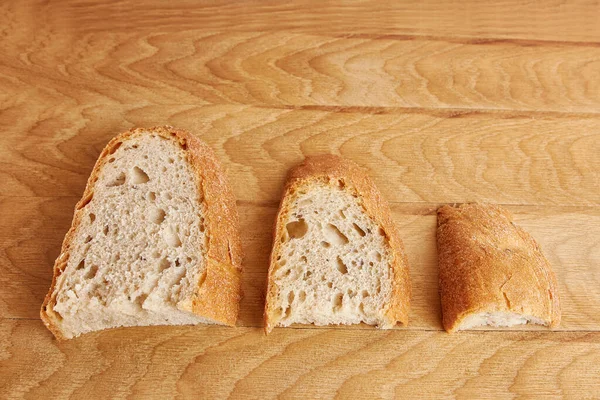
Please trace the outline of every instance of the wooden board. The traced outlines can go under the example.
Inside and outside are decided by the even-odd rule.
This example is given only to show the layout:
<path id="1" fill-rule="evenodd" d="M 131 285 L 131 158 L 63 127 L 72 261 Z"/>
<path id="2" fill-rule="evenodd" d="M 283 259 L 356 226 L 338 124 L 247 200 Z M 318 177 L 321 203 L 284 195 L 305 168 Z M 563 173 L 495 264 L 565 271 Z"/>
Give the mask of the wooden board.
<path id="1" fill-rule="evenodd" d="M 600 54 L 599 5 L 592 2 L 460 2 L 440 6 L 437 2 L 275 3 L 211 2 L 109 3 L 94 0 L 63 2 L 14 1 L 0 4 L 0 258 L 0 398 L 334 398 L 600 398 Z M 186 128 L 207 142 L 221 159 L 238 200 L 245 256 L 241 310 L 237 327 L 160 327 L 113 330 L 58 343 L 39 321 L 39 308 L 50 283 L 52 265 L 95 159 L 111 137 L 131 127 L 165 124 Z M 310 154 L 339 153 L 366 168 L 390 204 L 410 259 L 413 294 L 410 326 L 381 331 L 365 326 L 277 329 L 267 338 L 260 329 L 273 221 L 287 170 Z M 480 201 L 504 204 L 539 242 L 557 274 L 564 320 L 556 332 L 533 326 L 446 334 L 441 327 L 435 241 L 436 208 L 441 204 Z"/>

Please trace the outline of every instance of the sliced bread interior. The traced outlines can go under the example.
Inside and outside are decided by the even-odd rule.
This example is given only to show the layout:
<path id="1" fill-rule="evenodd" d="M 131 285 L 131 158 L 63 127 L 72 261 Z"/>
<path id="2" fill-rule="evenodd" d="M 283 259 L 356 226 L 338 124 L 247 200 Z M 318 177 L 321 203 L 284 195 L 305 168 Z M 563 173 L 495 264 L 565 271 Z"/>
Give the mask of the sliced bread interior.
<path id="1" fill-rule="evenodd" d="M 530 323 L 556 327 L 560 321 L 560 308 L 556 280 L 550 265 L 536 242 L 527 232 L 515 225 L 509 212 L 499 206 L 482 204 L 463 204 L 458 207 L 444 206 L 438 210 L 438 225 L 437 234 L 440 287 L 444 328 L 450 332 L 482 326 L 507 327 Z"/>
<path id="2" fill-rule="evenodd" d="M 267 301 L 265 314 L 267 333 L 275 326 L 288 326 L 295 323 L 323 325 L 364 323 L 389 329 L 399 321 L 406 323 L 410 296 L 408 269 L 401 242 L 391 221 L 387 204 L 383 201 L 372 182 L 360 168 L 353 163 L 333 156 L 312 157 L 291 172 L 276 223 L 275 237 L 269 273 Z"/>
<path id="3" fill-rule="evenodd" d="M 72 228 L 66 236 L 61 254 L 56 262 L 54 280 L 41 312 L 42 318 L 58 338 L 71 338 L 87 332 L 122 326 L 170 324 L 174 325 L 203 323 L 234 324 L 238 311 L 240 268 L 238 222 L 232 195 L 208 146 L 187 133 L 166 127 L 133 130 L 119 136 L 109 143 L 96 164 L 83 197 L 76 207 Z M 221 253 L 208 254 L 209 243 L 222 248 Z M 227 236 L 226 241 L 213 239 L 215 235 Z M 216 224 L 217 218 L 224 220 L 219 228 Z"/>

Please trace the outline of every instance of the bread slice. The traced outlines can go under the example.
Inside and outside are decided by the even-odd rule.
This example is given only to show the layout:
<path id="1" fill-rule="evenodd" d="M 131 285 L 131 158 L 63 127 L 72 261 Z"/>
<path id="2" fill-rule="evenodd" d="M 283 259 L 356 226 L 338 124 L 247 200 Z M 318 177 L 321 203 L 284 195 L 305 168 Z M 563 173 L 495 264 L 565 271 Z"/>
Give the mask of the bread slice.
<path id="1" fill-rule="evenodd" d="M 265 329 L 268 334 L 275 326 L 288 326 L 294 323 L 323 325 L 364 323 L 390 329 L 399 321 L 407 325 L 410 303 L 410 284 L 408 266 L 402 243 L 390 216 L 389 208 L 368 176 L 355 163 L 330 155 L 309 158 L 290 172 L 277 217 L 269 271 L 265 313 Z"/>
<path id="2" fill-rule="evenodd" d="M 458 207 L 444 206 L 438 209 L 437 239 L 439 263 L 439 274 L 444 328 L 449 332 L 485 325 L 505 327 L 530 323 L 557 327 L 561 318 L 556 279 L 549 263 L 532 237 L 522 229 L 514 224 L 509 212 L 496 205 L 465 204 Z"/>
<path id="3" fill-rule="evenodd" d="M 112 139 L 102 152 L 92 172 L 82 198 L 76 206 L 72 226 L 64 240 L 61 253 L 55 263 L 52 283 L 41 310 L 41 318 L 58 339 L 69 339 L 91 331 L 124 326 L 153 325 L 175 325 L 205 323 L 235 325 L 240 297 L 241 247 L 235 200 L 211 148 L 187 132 L 169 127 L 157 127 L 149 129 L 133 129 Z"/>

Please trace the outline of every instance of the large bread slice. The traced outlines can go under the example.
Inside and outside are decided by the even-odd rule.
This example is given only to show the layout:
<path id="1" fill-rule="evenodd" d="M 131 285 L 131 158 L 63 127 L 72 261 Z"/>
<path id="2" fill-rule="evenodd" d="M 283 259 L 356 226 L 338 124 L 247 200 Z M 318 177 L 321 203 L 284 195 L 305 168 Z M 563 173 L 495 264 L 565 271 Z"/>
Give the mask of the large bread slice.
<path id="1" fill-rule="evenodd" d="M 235 325 L 240 297 L 241 247 L 235 201 L 211 148 L 187 132 L 169 127 L 157 127 L 149 129 L 133 129 L 112 139 L 102 152 L 92 172 L 83 196 L 76 207 L 72 225 L 64 240 L 61 253 L 55 263 L 53 280 L 41 310 L 41 318 L 58 339 L 68 339 L 87 332 L 122 326 L 207 323 Z"/>
<path id="2" fill-rule="evenodd" d="M 268 334 L 276 326 L 288 326 L 295 323 L 323 325 L 364 323 L 389 328 L 400 322 L 407 325 L 410 299 L 410 284 L 408 266 L 402 243 L 391 219 L 388 206 L 364 171 L 352 162 L 328 155 L 310 158 L 290 172 L 277 217 L 269 271 L 265 315 L 265 329 Z"/>
<path id="3" fill-rule="evenodd" d="M 532 323 L 557 327 L 561 317 L 556 280 L 549 263 L 532 237 L 513 223 L 511 214 L 499 206 L 478 204 L 465 204 L 458 207 L 444 206 L 438 210 L 437 239 L 439 263 L 439 274 L 444 328 L 450 332 L 482 325 L 499 326 L 509 326 Z"/>

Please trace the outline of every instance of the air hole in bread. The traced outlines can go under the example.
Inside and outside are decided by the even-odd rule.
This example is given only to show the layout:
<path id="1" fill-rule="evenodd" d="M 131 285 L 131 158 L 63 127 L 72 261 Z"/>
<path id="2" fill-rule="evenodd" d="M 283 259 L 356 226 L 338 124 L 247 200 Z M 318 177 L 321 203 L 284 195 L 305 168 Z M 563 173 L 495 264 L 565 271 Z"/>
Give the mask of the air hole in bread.
<path id="1" fill-rule="evenodd" d="M 385 230 L 384 229 L 380 227 L 378 230 L 379 235 L 384 236 L 386 236 Z"/>
<path id="2" fill-rule="evenodd" d="M 286 225 L 286 229 L 288 234 L 291 239 L 296 239 L 301 238 L 307 233 L 308 229 L 308 225 L 304 219 L 298 219 L 300 220 L 291 222 Z"/>
<path id="3" fill-rule="evenodd" d="M 346 219 L 346 216 L 343 210 L 339 210 L 339 214 L 342 219 Z"/>
<path id="4" fill-rule="evenodd" d="M 187 258 L 186 256 L 186 262 L 189 264 L 191 264 L 193 260 L 192 258 L 188 256 Z"/>
<path id="5" fill-rule="evenodd" d="M 92 238 L 93 240 L 92 236 L 90 236 L 88 235 L 85 240 L 84 243 L 87 243 L 91 242 Z"/>
<path id="6" fill-rule="evenodd" d="M 175 266 L 178 267 L 181 265 L 180 261 L 181 260 L 177 259 L 175 261 Z"/>
<path id="7" fill-rule="evenodd" d="M 359 312 L 364 315 L 365 315 L 364 306 L 363 302 L 362 304 L 361 302 L 358 307 Z"/>
<path id="8" fill-rule="evenodd" d="M 166 196 L 165 196 L 168 200 L 172 200 L 172 195 L 170 193 L 166 193 Z"/>
<path id="9" fill-rule="evenodd" d="M 336 260 L 336 266 L 339 272 L 343 274 L 347 274 L 348 272 L 347 266 L 344 263 L 342 259 L 338 256 Z"/>
<path id="10" fill-rule="evenodd" d="M 126 180 L 126 176 L 124 172 L 120 172 L 119 175 L 107 184 L 107 187 L 113 187 L 120 186 L 124 184 Z"/>
<path id="11" fill-rule="evenodd" d="M 81 269 L 85 268 L 85 260 L 81 260 L 79 264 L 77 265 L 76 270 L 83 270 Z"/>
<path id="12" fill-rule="evenodd" d="M 366 290 L 362 290 L 361 295 L 361 297 L 366 298 L 370 296 L 369 292 Z"/>
<path id="13" fill-rule="evenodd" d="M 339 179 L 338 182 L 338 186 L 343 189 L 344 187 L 345 189 L 346 184 L 345 186 L 345 181 L 343 179 Z"/>
<path id="14" fill-rule="evenodd" d="M 164 231 L 163 234 L 163 238 L 167 244 L 171 247 L 179 247 L 183 244 L 182 243 L 177 232 L 176 231 L 172 226 L 168 226 Z"/>
<path id="15" fill-rule="evenodd" d="M 147 183 L 150 179 L 146 172 L 140 168 L 136 166 L 132 169 L 132 176 L 131 180 L 133 184 L 142 184 Z"/>
<path id="16" fill-rule="evenodd" d="M 114 156 L 113 158 L 112 156 L 108 161 L 109 163 L 113 163 L 115 160 Z"/>
<path id="17" fill-rule="evenodd" d="M 324 229 L 324 234 L 327 241 L 334 245 L 341 245 L 348 244 L 349 240 L 338 228 L 338 227 L 332 224 L 327 224 Z"/>
<path id="18" fill-rule="evenodd" d="M 333 288 L 333 283 L 332 282 L 328 282 L 327 285 L 328 288 Z"/>
<path id="19" fill-rule="evenodd" d="M 149 192 L 147 196 L 147 198 L 151 201 L 155 201 L 156 199 L 156 193 L 154 192 Z"/>
<path id="20" fill-rule="evenodd" d="M 333 308 L 334 312 L 337 311 L 338 311 L 342 308 L 343 300 L 343 293 L 336 293 L 333 300 Z"/>
<path id="21" fill-rule="evenodd" d="M 166 257 L 164 258 L 162 258 L 158 265 L 158 272 L 161 273 L 167 269 L 171 266 L 171 264 Z"/>
<path id="22" fill-rule="evenodd" d="M 298 296 L 299 302 L 304 302 L 306 299 L 306 292 L 304 291 L 300 291 Z"/>
<path id="23" fill-rule="evenodd" d="M 310 277 L 312 276 L 312 272 L 310 271 L 306 271 L 304 275 L 305 275 L 305 280 Z"/>
<path id="24" fill-rule="evenodd" d="M 109 154 L 113 154 L 117 151 L 116 150 L 120 148 L 122 144 L 122 142 L 117 142 L 112 148 L 109 153 Z"/>
<path id="25" fill-rule="evenodd" d="M 170 164 L 174 163 L 175 159 L 174 161 L 174 158 L 170 157 L 169 156 L 168 161 Z"/>
<path id="26" fill-rule="evenodd" d="M 108 234 L 109 230 L 109 226 L 107 225 L 105 225 L 103 229 L 103 234 L 106 236 Z"/>
<path id="27" fill-rule="evenodd" d="M 154 250 L 152 253 L 152 257 L 156 259 L 160 257 L 161 256 L 161 252 L 157 251 L 159 250 Z"/>
<path id="28" fill-rule="evenodd" d="M 96 217 L 97 216 L 93 213 L 90 213 L 89 215 L 90 223 L 93 223 L 95 221 Z"/>
<path id="29" fill-rule="evenodd" d="M 382 256 L 379 252 L 375 252 L 374 255 L 375 259 L 379 262 L 382 260 Z"/>
<path id="30" fill-rule="evenodd" d="M 121 256 L 120 258 L 120 254 L 121 253 L 117 252 L 116 253 L 112 255 L 111 259 L 111 263 L 115 263 L 120 260 Z"/>
<path id="31" fill-rule="evenodd" d="M 349 297 L 350 298 L 354 298 L 356 294 L 355 290 L 349 289 L 348 288 L 347 293 Z"/>
<path id="32" fill-rule="evenodd" d="M 292 291 L 291 290 L 288 294 L 288 304 L 292 304 L 295 298 L 295 293 Z"/>
<path id="33" fill-rule="evenodd" d="M 307 263 L 307 259 L 306 256 L 301 256 L 300 258 L 300 262 L 305 263 Z"/>
<path id="34" fill-rule="evenodd" d="M 331 246 L 329 242 L 323 241 L 320 242 L 320 243 L 322 247 L 327 248 L 329 248 Z"/>
<path id="35" fill-rule="evenodd" d="M 150 219 L 153 223 L 157 224 L 161 224 L 165 219 L 166 214 L 164 210 L 160 208 L 155 208 L 150 211 Z"/>
<path id="36" fill-rule="evenodd" d="M 98 272 L 98 266 L 96 265 L 92 265 L 86 274 L 84 278 L 87 279 L 94 279 Z"/>
<path id="37" fill-rule="evenodd" d="M 141 308 L 143 308 L 143 305 L 148 296 L 148 295 L 144 293 L 140 295 L 135 299 L 136 304 Z"/>
<path id="38" fill-rule="evenodd" d="M 356 223 L 353 223 L 353 227 L 356 232 L 362 237 L 364 237 L 366 234 L 364 230 L 359 227 Z"/>

